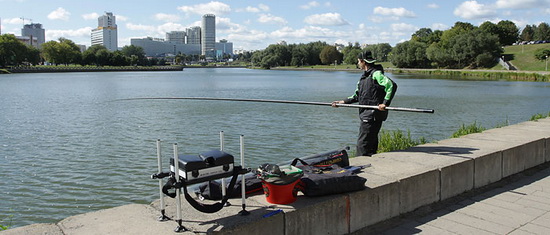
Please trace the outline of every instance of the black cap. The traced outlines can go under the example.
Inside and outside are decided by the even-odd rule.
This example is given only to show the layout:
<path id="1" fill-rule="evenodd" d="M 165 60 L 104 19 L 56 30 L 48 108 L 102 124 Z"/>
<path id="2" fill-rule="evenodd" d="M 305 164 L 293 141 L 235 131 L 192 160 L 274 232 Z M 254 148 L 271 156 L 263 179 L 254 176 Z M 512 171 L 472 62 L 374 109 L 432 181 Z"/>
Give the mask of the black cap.
<path id="1" fill-rule="evenodd" d="M 375 63 L 376 61 L 377 60 L 373 58 L 371 51 L 364 51 L 360 53 L 359 52 L 358 59 L 361 59 L 367 62 L 368 63 Z"/>

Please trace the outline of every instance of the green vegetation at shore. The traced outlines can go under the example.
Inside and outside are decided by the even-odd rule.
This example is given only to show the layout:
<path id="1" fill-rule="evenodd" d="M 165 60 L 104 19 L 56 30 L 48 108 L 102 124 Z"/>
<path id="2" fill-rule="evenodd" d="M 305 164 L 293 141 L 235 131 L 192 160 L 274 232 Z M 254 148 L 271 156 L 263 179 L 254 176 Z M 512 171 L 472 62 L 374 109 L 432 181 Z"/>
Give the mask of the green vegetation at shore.
<path id="1" fill-rule="evenodd" d="M 537 120 L 545 118 L 550 117 L 550 112 L 547 114 L 536 114 L 531 117 L 530 121 L 537 121 Z"/>
<path id="2" fill-rule="evenodd" d="M 423 137 L 417 140 L 411 138 L 410 130 L 405 135 L 402 130 L 392 131 L 382 130 L 380 133 L 378 151 L 378 153 L 387 152 L 398 150 L 406 149 L 415 146 L 427 143 L 426 139 Z"/>
<path id="3" fill-rule="evenodd" d="M 461 79 L 470 78 L 474 79 L 495 80 L 523 81 L 535 81 L 550 82 L 550 73 L 543 74 L 543 73 L 532 72 L 510 71 L 501 71 L 479 70 L 480 71 L 472 70 L 450 70 L 428 69 L 396 69 L 390 71 L 393 73 L 412 73 L 417 74 L 438 75 L 447 76 L 452 79 Z"/>
<path id="4" fill-rule="evenodd" d="M 427 143 L 427 140 L 423 137 L 416 139 L 411 138 L 410 131 L 405 134 L 402 130 L 393 130 L 395 131 L 381 130 L 379 137 L 379 147 L 378 153 L 389 152 L 391 151 L 402 150 L 419 145 Z M 456 138 L 470 134 L 475 133 L 480 133 L 487 129 L 483 127 L 475 122 L 469 125 L 462 124 L 457 131 L 452 134 L 451 138 Z M 531 117 L 530 121 L 535 121 L 546 118 L 550 117 L 550 112 L 546 114 L 536 114 Z M 496 128 L 500 128 L 509 125 L 508 120 L 503 123 L 497 124 Z M 355 156 L 355 152 L 351 152 L 350 156 Z"/>
<path id="5" fill-rule="evenodd" d="M 451 135 L 451 138 L 457 138 L 466 135 L 474 133 L 480 133 L 485 130 L 487 129 L 481 126 L 482 125 L 477 125 L 477 123 L 475 122 L 471 124 L 466 126 L 465 124 L 461 124 L 463 125 L 455 132 Z"/>

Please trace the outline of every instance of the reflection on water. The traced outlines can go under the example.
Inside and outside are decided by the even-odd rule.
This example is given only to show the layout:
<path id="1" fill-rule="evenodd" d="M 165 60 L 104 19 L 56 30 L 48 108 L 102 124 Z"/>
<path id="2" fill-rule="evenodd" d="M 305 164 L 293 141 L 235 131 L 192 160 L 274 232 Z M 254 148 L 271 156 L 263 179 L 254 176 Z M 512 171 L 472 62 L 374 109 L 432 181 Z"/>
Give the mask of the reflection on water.
<path id="1" fill-rule="evenodd" d="M 239 157 L 239 135 L 245 135 L 246 167 L 255 167 L 263 163 L 272 163 L 348 146 L 354 147 L 358 130 L 357 109 L 284 104 L 203 101 L 155 100 L 113 101 L 120 98 L 198 96 L 331 102 L 351 95 L 359 77 L 359 73 L 333 72 L 270 71 L 239 69 L 187 69 L 181 72 L 135 72 L 16 74 L 0 76 L 0 157 L 0 219 L 8 215 L 13 215 L 11 226 L 55 222 L 68 216 L 130 203 L 148 203 L 157 197 L 157 182 L 149 179 L 150 174 L 156 172 L 156 139 L 163 140 L 163 152 L 166 160 L 172 151 L 171 144 L 178 141 L 180 153 L 194 154 L 220 146 L 218 132 L 225 131 L 227 152 Z M 400 85 L 393 106 L 436 109 L 435 114 L 392 112 L 382 128 L 392 130 L 410 130 L 414 138 L 425 137 L 429 140 L 447 139 L 462 123 L 469 124 L 475 121 L 485 127 L 490 128 L 507 121 L 512 124 L 528 120 L 533 114 L 550 112 L 550 88 L 547 83 L 521 82 L 436 80 L 422 75 L 389 75 Z"/>

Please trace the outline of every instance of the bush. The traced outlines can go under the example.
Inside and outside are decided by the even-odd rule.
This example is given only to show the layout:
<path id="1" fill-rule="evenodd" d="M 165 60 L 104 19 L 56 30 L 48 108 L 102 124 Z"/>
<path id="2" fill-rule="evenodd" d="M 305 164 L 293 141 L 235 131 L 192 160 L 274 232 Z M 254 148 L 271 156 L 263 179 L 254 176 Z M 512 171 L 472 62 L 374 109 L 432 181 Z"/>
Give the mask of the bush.
<path id="1" fill-rule="evenodd" d="M 406 136 L 401 130 L 391 131 L 382 130 L 380 134 L 379 139 L 378 153 L 407 149 L 407 148 L 426 143 L 426 139 L 423 137 L 417 140 L 412 139 L 408 129 Z"/>
<path id="2" fill-rule="evenodd" d="M 462 126 L 457 131 L 452 134 L 451 138 L 458 138 L 458 137 L 474 133 L 479 133 L 487 129 L 483 128 L 480 124 L 479 127 L 475 121 L 473 124 L 466 126 L 463 123 Z"/>
<path id="3" fill-rule="evenodd" d="M 537 121 L 538 119 L 542 119 L 548 117 L 550 117 L 550 113 L 549 111 L 548 115 L 542 114 L 536 114 L 531 117 L 530 121 Z"/>

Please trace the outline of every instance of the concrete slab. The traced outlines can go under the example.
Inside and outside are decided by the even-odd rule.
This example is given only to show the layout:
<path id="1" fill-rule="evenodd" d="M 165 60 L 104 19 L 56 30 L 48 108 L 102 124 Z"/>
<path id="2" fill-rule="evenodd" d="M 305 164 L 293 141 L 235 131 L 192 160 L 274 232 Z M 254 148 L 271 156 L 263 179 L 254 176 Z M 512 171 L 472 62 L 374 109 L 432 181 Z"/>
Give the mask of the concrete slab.
<path id="1" fill-rule="evenodd" d="M 405 213 L 410 212 L 420 207 L 436 202 L 440 200 L 441 185 L 440 178 L 440 170 L 432 170 L 423 173 L 399 180 L 400 213 Z"/>
<path id="2" fill-rule="evenodd" d="M 545 139 L 539 139 L 517 146 L 511 148 L 503 151 L 502 158 L 502 174 L 503 178 L 520 172 L 545 162 Z"/>
<path id="3" fill-rule="evenodd" d="M 445 146 L 437 144 L 426 144 L 407 149 L 407 150 L 384 153 L 384 157 L 398 161 L 413 162 L 440 170 L 440 180 L 441 184 L 440 186 L 441 200 L 443 200 L 460 194 L 470 190 L 473 188 L 474 180 L 474 162 L 471 157 L 461 156 L 458 154 L 451 155 L 437 154 L 435 153 L 468 152 L 467 148 L 459 149 L 452 147 Z"/>
<path id="4" fill-rule="evenodd" d="M 165 223 L 157 222 L 154 209 L 150 206 L 138 204 L 132 204 L 88 213 L 66 218 L 58 223 L 64 234 L 77 234 L 81 235 L 94 234 L 156 234 L 162 231 L 172 232 L 175 227 L 170 223 Z"/>
<path id="5" fill-rule="evenodd" d="M 284 233 L 284 212 L 271 217 L 263 218 L 263 216 L 278 209 L 282 209 L 286 212 L 295 210 L 291 205 L 280 205 L 272 206 L 265 201 L 265 196 L 260 194 L 252 197 L 248 197 L 246 201 L 246 210 L 251 213 L 245 217 L 238 214 L 242 209 L 242 202 L 240 198 L 230 199 L 229 201 L 231 205 L 215 213 L 203 213 L 195 209 L 182 197 L 182 225 L 194 233 L 205 233 L 209 234 L 258 231 L 265 231 L 265 234 L 280 234 Z M 177 225 L 175 221 L 176 217 L 176 200 L 171 198 L 165 198 L 165 204 L 166 215 L 172 219 L 172 221 L 164 222 L 156 222 L 169 224 L 170 230 L 163 229 L 165 231 L 171 231 L 175 229 Z M 157 200 L 150 205 L 155 212 L 155 219 L 160 213 L 160 202 Z M 210 204 L 217 203 L 215 201 L 206 200 L 201 203 Z"/>
<path id="6" fill-rule="evenodd" d="M 345 234 L 349 233 L 349 223 L 350 219 L 349 214 L 350 207 L 349 196 L 345 194 L 338 195 L 335 195 L 319 197 L 310 197 L 301 202 L 293 203 L 296 210 L 285 212 L 284 217 L 285 215 L 284 233 L 280 234 Z M 254 232 L 259 230 L 250 230 Z"/>
<path id="7" fill-rule="evenodd" d="M 376 187 L 371 187 L 367 186 L 367 189 L 357 192 L 351 193 L 349 197 L 350 203 L 350 232 L 358 231 L 363 228 L 391 218 L 400 215 L 399 194 L 399 185 L 397 181 L 393 181 L 383 185 L 379 185 Z M 371 182 L 374 176 L 369 178 Z M 367 183 L 370 181 L 367 178 Z"/>
<path id="8" fill-rule="evenodd" d="M 33 224 L 27 226 L 8 229 L 9 230 L 0 231 L 0 234 L 5 235 L 65 235 L 61 229 L 55 224 Z"/>

